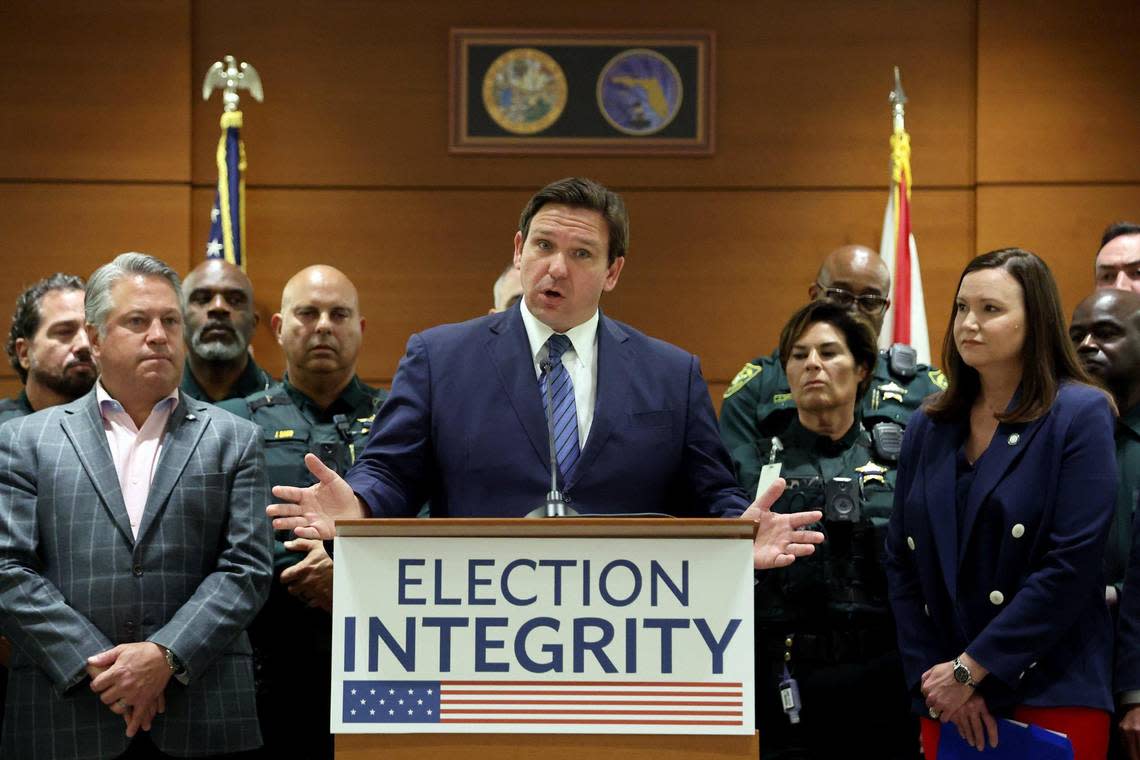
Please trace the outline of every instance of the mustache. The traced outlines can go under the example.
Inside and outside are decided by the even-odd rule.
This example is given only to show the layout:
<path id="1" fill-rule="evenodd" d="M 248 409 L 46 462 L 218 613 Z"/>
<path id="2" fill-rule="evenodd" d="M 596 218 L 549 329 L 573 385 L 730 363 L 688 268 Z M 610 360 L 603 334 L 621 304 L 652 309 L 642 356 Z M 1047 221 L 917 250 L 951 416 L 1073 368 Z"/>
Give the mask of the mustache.
<path id="1" fill-rule="evenodd" d="M 83 367 L 92 369 L 96 369 L 96 364 L 90 354 L 82 354 L 70 360 L 65 364 L 64 369 L 65 372 L 78 367 Z"/>

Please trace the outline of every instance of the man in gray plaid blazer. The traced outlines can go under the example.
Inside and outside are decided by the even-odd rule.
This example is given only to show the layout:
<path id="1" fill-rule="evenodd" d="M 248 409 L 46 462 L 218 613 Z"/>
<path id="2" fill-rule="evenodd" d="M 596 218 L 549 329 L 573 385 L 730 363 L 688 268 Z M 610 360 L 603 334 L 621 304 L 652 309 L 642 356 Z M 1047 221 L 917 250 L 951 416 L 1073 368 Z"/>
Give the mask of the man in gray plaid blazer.
<path id="1" fill-rule="evenodd" d="M 7 758 L 91 758 L 225 755 L 260 746 L 247 627 L 267 596 L 271 577 L 271 531 L 264 513 L 268 492 L 258 429 L 254 425 L 177 392 L 184 356 L 178 277 L 166 264 L 143 254 L 124 254 L 95 272 L 88 285 L 85 318 L 102 375 L 95 389 L 79 400 L 6 423 L 0 432 L 0 628 L 15 646 L 0 756 Z"/>

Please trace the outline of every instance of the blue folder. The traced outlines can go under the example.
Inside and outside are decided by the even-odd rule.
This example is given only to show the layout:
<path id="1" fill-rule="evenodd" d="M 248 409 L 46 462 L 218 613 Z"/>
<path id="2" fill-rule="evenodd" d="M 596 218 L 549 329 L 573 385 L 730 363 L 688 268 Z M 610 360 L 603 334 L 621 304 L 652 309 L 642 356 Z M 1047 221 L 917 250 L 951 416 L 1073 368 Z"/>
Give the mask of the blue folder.
<path id="1" fill-rule="evenodd" d="M 995 749 L 987 745 L 981 753 L 967 744 L 952 723 L 943 724 L 941 729 L 937 760 L 975 760 L 980 757 L 1011 760 L 1074 760 L 1074 753 L 1071 743 L 1067 737 L 1040 727 L 1006 719 L 998 719 L 998 745 Z"/>

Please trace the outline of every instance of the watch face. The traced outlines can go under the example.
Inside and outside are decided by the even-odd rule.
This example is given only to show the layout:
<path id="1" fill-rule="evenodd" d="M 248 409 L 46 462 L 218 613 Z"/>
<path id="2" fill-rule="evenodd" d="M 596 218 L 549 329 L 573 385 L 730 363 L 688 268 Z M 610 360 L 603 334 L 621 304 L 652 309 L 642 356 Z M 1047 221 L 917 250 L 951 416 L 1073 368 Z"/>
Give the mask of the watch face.
<path id="1" fill-rule="evenodd" d="M 969 669 L 964 664 L 955 664 L 953 670 L 953 674 L 957 682 L 964 684 L 968 683 L 970 679 Z"/>

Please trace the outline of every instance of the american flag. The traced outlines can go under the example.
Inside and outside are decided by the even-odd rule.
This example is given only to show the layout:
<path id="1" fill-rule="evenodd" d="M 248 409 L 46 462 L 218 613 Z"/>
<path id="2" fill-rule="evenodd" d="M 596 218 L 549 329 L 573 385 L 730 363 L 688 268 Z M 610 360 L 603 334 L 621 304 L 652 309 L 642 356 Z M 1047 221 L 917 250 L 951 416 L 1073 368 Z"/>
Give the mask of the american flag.
<path id="1" fill-rule="evenodd" d="M 622 681 L 412 681 L 356 680 L 343 683 L 343 722 L 352 723 L 418 724 L 431 723 L 497 724 L 739 726 L 744 723 L 742 682 Z"/>

